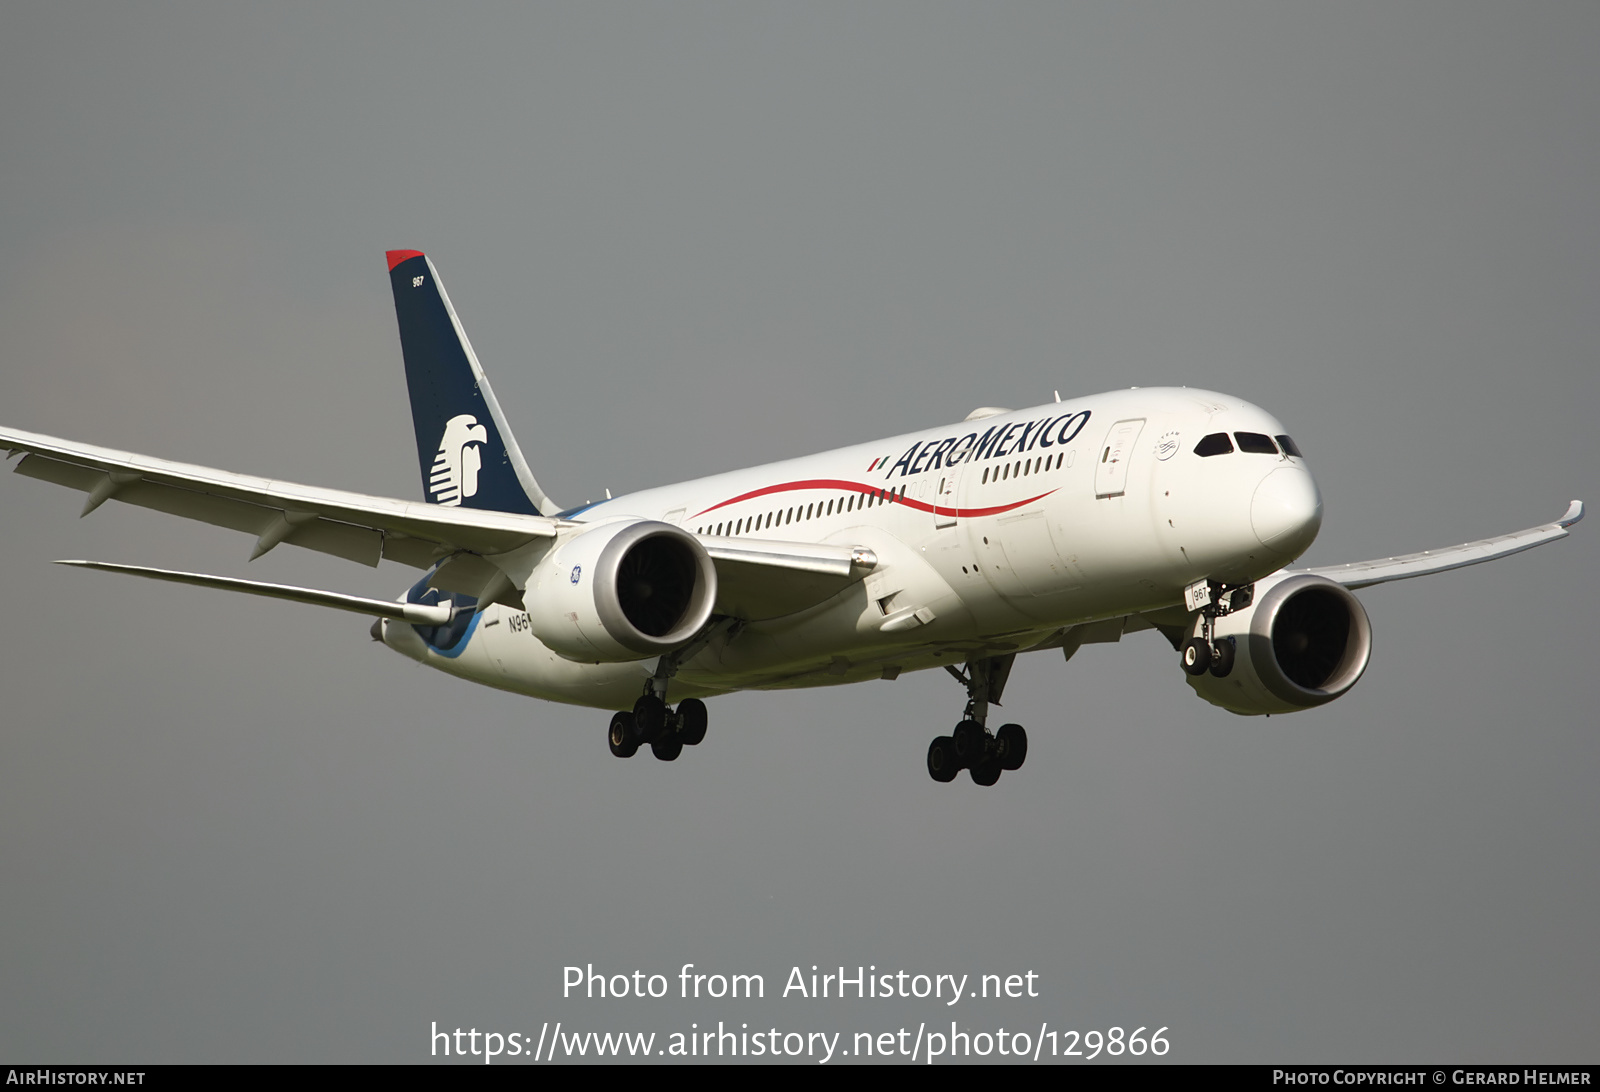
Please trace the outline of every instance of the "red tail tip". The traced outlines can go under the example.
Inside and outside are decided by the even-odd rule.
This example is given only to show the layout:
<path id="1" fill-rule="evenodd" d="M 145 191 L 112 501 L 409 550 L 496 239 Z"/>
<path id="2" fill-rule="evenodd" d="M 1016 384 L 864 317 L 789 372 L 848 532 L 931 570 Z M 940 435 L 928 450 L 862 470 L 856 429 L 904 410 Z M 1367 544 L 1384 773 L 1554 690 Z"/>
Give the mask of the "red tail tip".
<path id="1" fill-rule="evenodd" d="M 415 250 L 391 250 L 386 252 L 388 268 L 391 272 L 398 265 L 405 261 L 415 257 L 423 257 L 423 252 Z"/>

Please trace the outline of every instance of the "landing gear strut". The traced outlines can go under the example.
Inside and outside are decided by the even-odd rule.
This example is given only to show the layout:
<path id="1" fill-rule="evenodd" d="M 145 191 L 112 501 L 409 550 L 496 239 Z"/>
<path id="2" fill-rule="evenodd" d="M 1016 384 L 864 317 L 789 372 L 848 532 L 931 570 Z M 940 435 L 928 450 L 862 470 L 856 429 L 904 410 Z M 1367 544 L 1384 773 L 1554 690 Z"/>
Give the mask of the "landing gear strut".
<path id="1" fill-rule="evenodd" d="M 1183 643 L 1180 650 L 1182 664 L 1187 674 L 1198 677 L 1209 671 L 1214 677 L 1225 678 L 1231 673 L 1236 657 L 1236 646 L 1233 638 L 1215 638 L 1215 623 L 1218 618 L 1249 605 L 1253 594 L 1253 585 L 1231 585 L 1209 580 L 1202 585 L 1198 583 L 1185 590 L 1192 610 L 1197 608 L 1200 616 L 1198 633 Z"/>
<path id="2" fill-rule="evenodd" d="M 967 688 L 968 698 L 962 719 L 950 736 L 939 736 L 930 743 L 927 755 L 927 771 L 936 782 L 950 782 L 963 769 L 967 769 L 974 783 L 984 786 L 996 784 L 1003 770 L 1016 770 L 1022 766 L 1027 754 L 1027 733 L 1019 724 L 1005 724 L 993 735 L 986 728 L 988 705 L 998 703 L 1015 657 L 1011 655 L 968 661 L 966 674 L 948 666 L 946 670 Z"/>
<path id="3" fill-rule="evenodd" d="M 617 712 L 612 716 L 608 730 L 608 745 L 613 755 L 623 758 L 634 756 L 641 745 L 648 745 L 656 759 L 669 762 L 677 759 L 685 746 L 697 746 L 706 736 L 708 717 L 704 702 L 695 698 L 683 699 L 673 710 L 666 702 L 668 684 L 682 663 L 698 653 L 717 635 L 734 627 L 732 619 L 722 619 L 711 624 L 694 641 L 672 653 L 661 657 L 655 672 L 645 684 L 643 693 L 630 711 Z"/>

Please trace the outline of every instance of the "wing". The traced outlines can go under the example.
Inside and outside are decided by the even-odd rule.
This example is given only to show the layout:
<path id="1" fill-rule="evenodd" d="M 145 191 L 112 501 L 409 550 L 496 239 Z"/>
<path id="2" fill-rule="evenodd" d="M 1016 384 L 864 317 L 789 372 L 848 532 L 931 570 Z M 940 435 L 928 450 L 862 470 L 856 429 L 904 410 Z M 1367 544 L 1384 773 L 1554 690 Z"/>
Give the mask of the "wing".
<path id="1" fill-rule="evenodd" d="M 434 578 L 439 585 L 482 595 L 497 571 L 482 555 L 506 554 L 577 524 L 546 517 L 421 503 L 288 483 L 124 452 L 21 431 L 0 429 L 0 447 L 23 454 L 15 472 L 87 493 L 83 515 L 112 499 L 255 535 L 252 560 L 284 542 L 374 566 L 383 558 L 425 569 L 449 557 Z M 872 569 L 878 563 L 870 550 L 825 545 L 702 537 L 719 573 L 718 612 L 751 619 L 777 617 L 825 600 Z M 178 581 L 240 591 L 249 583 L 197 577 Z M 103 565 L 104 570 L 174 580 L 195 574 L 162 575 L 133 567 Z M 297 601 L 335 606 L 331 601 L 300 597 Z M 357 610 L 383 614 L 364 601 Z"/>
<path id="2" fill-rule="evenodd" d="M 1353 589 L 1455 569 L 1501 558 L 1567 537 L 1568 529 L 1584 517 L 1584 504 L 1578 500 L 1573 500 L 1564 516 L 1554 522 L 1508 534 L 1442 549 L 1400 556 L 1304 570 Z"/>
<path id="3" fill-rule="evenodd" d="M 374 566 L 383 558 L 424 569 L 452 553 L 494 554 L 510 552 L 536 539 L 553 537 L 562 522 L 551 518 L 426 504 L 282 482 L 87 445 L 31 433 L 0 429 L 0 447 L 24 455 L 14 471 L 89 494 L 82 513 L 86 515 L 110 498 L 255 535 L 252 559 L 285 542 Z"/>
<path id="4" fill-rule="evenodd" d="M 715 612 L 748 620 L 758 620 L 784 616 L 825 601 L 876 568 L 879 560 L 873 550 L 861 547 L 708 536 L 699 536 L 717 569 L 718 591 Z"/>

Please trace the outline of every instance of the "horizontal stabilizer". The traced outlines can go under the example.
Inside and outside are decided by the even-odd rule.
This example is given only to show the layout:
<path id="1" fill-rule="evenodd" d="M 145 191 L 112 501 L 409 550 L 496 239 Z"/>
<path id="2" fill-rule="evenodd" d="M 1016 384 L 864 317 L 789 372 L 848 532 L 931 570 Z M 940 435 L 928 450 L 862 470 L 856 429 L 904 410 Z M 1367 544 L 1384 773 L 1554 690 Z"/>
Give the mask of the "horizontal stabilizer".
<path id="1" fill-rule="evenodd" d="M 1508 556 L 1567 537 L 1569 528 L 1584 517 L 1584 504 L 1574 499 L 1562 518 L 1554 522 L 1508 534 L 1442 549 L 1342 565 L 1313 568 L 1304 571 L 1330 579 L 1348 588 L 1355 589 L 1464 567 Z"/>
<path id="2" fill-rule="evenodd" d="M 231 591 L 325 607 L 420 625 L 435 626 L 447 624 L 459 610 L 448 604 L 429 605 L 373 599 L 322 590 L 258 582 L 219 576 L 83 560 L 61 560 L 58 564 L 137 576 L 202 587 Z"/>

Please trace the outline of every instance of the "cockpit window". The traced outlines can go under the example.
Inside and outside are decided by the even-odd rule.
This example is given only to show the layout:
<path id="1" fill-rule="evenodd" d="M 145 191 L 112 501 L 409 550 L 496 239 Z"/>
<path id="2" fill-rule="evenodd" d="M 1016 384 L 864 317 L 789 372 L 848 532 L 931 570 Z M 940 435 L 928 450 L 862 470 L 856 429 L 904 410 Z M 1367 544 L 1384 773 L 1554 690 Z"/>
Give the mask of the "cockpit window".
<path id="1" fill-rule="evenodd" d="M 1275 438 L 1279 445 L 1287 455 L 1296 458 L 1303 458 L 1302 454 L 1292 439 L 1286 435 L 1280 435 Z"/>
<path id="2" fill-rule="evenodd" d="M 1220 432 L 1205 436 L 1196 446 L 1194 450 L 1195 454 L 1204 457 L 1231 453 L 1235 450 L 1227 433 Z"/>
<path id="3" fill-rule="evenodd" d="M 1266 435 L 1248 432 L 1239 432 L 1235 434 L 1240 450 L 1247 453 L 1268 454 L 1275 455 L 1279 453 L 1271 437 Z"/>

